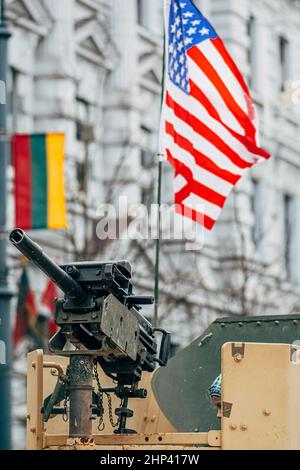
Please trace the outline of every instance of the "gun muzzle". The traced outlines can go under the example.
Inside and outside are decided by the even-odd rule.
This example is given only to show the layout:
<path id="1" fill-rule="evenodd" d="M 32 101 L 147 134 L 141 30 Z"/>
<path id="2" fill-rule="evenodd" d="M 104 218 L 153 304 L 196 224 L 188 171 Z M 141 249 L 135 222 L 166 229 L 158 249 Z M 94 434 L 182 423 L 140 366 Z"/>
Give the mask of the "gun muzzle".
<path id="1" fill-rule="evenodd" d="M 86 296 L 81 286 L 59 266 L 46 254 L 44 252 L 40 246 L 32 240 L 30 238 L 22 229 L 15 229 L 10 234 L 9 238 L 13 245 L 28 259 L 41 270 L 64 292 L 66 296 L 75 301 L 80 302 Z"/>

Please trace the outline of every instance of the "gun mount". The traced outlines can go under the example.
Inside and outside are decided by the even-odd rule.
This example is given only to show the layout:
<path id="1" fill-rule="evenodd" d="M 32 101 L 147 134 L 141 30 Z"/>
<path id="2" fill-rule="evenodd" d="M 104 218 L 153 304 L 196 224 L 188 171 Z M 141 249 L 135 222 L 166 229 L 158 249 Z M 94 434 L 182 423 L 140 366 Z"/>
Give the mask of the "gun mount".
<path id="1" fill-rule="evenodd" d="M 48 403 L 44 419 L 48 419 L 63 393 L 68 393 L 70 398 L 70 437 L 85 437 L 91 435 L 91 413 L 99 414 L 103 412 L 99 397 L 104 394 L 115 393 L 121 400 L 121 406 L 116 411 L 118 418 L 118 433 L 130 433 L 135 432 L 126 428 L 126 419 L 132 416 L 132 411 L 128 409 L 128 398 L 145 398 L 147 390 L 137 388 L 143 371 L 154 372 L 157 363 L 163 366 L 167 364 L 169 354 L 170 336 L 166 331 L 154 327 L 140 312 L 142 305 L 153 304 L 153 298 L 149 296 L 134 296 L 131 278 L 131 267 L 128 261 L 104 262 L 79 262 L 58 266 L 22 229 L 14 229 L 10 235 L 10 240 L 17 249 L 52 280 L 63 291 L 64 296 L 55 300 L 55 321 L 59 327 L 58 332 L 50 339 L 49 346 L 52 353 L 70 357 L 69 377 L 60 378 L 51 400 Z M 98 398 L 92 391 L 92 374 L 96 372 L 97 362 L 106 374 L 118 383 L 114 389 L 102 389 L 99 382 Z M 160 348 L 155 338 L 158 332 L 161 336 Z"/>

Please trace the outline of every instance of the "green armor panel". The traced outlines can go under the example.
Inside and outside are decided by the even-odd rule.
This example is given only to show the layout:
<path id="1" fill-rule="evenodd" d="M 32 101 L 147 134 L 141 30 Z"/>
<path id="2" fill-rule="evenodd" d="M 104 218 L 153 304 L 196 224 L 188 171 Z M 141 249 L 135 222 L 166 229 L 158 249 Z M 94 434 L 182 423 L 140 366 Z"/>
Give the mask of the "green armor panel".
<path id="1" fill-rule="evenodd" d="M 212 429 L 220 429 L 220 421 L 216 417 L 217 411 L 207 390 L 221 370 L 221 348 L 224 343 L 231 342 L 287 343 L 291 344 L 298 340 L 300 345 L 300 314 L 296 315 L 242 317 L 229 317 L 217 320 L 198 338 L 190 345 L 178 353 L 169 361 L 168 365 L 157 370 L 152 381 L 153 392 L 160 407 L 166 416 L 179 432 L 206 432 Z"/>

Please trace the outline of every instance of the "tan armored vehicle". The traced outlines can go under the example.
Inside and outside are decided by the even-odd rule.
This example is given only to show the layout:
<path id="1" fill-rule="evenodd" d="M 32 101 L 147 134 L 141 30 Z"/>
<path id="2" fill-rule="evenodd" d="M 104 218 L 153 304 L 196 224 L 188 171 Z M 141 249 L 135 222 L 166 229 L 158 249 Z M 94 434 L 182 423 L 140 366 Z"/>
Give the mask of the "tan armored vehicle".
<path id="1" fill-rule="evenodd" d="M 222 417 L 220 430 L 202 429 L 198 432 L 179 432 L 163 412 L 159 405 L 160 398 L 159 383 L 147 373 L 143 380 L 143 386 L 151 389 L 151 378 L 155 392 L 151 391 L 145 400 L 132 400 L 131 405 L 135 412 L 129 425 L 136 430 L 137 434 L 114 435 L 107 410 L 104 420 L 105 427 L 103 431 L 98 431 L 98 420 L 93 423 L 93 435 L 88 439 L 68 438 L 68 422 L 64 422 L 61 415 L 53 416 L 46 424 L 42 420 L 43 401 L 53 390 L 58 374 L 65 371 L 67 360 L 60 357 L 44 356 L 42 351 L 36 351 L 28 355 L 28 392 L 27 449 L 65 449 L 69 448 L 86 449 L 165 449 L 182 450 L 275 449 L 300 449 L 300 436 L 299 432 L 300 412 L 299 394 L 300 390 L 300 364 L 299 349 L 285 344 L 241 343 L 225 343 L 222 348 Z M 181 404 L 177 402 L 176 407 L 186 408 L 189 413 L 188 406 L 184 399 Z M 112 407 L 117 407 L 117 401 L 114 397 Z M 109 383 L 103 374 L 101 381 Z M 172 384 L 168 383 L 168 387 L 172 388 Z"/>
<path id="2" fill-rule="evenodd" d="M 81 262 L 58 266 L 19 228 L 10 234 L 10 240 L 21 252 L 52 279 L 65 294 L 55 302 L 55 320 L 60 328 L 49 343 L 53 356 L 44 356 L 42 351 L 36 351 L 28 355 L 28 449 L 169 449 L 217 450 L 222 449 L 300 449 L 300 407 L 298 398 L 300 390 L 300 365 L 297 341 L 299 337 L 299 316 L 287 316 L 221 319 L 214 322 L 202 336 L 168 362 L 170 335 L 160 328 L 155 328 L 140 312 L 142 305 L 152 303 L 152 297 L 134 295 L 130 265 L 127 261 L 107 262 Z M 216 420 L 216 410 L 207 391 L 213 379 L 222 372 L 221 420 Z"/>

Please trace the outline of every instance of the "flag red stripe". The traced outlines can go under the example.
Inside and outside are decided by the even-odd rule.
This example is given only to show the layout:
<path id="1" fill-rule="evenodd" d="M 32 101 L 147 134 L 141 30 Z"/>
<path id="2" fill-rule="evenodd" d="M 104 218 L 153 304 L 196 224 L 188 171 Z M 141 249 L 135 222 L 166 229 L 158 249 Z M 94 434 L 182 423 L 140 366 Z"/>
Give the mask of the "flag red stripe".
<path id="1" fill-rule="evenodd" d="M 32 183 L 30 136 L 22 135 L 14 136 L 12 144 L 13 148 L 13 155 L 15 174 L 14 188 L 15 198 L 15 222 L 17 227 L 21 227 L 28 230 L 32 228 Z"/>
<path id="2" fill-rule="evenodd" d="M 193 220 L 193 221 L 198 222 L 200 217 L 203 220 L 203 224 L 206 229 L 211 230 L 215 224 L 217 222 L 205 214 L 200 213 L 196 211 L 196 210 L 186 206 L 182 203 L 180 198 L 176 193 L 175 198 L 175 209 L 178 214 L 183 215 L 186 217 L 188 217 Z"/>
<path id="3" fill-rule="evenodd" d="M 175 170 L 176 175 L 180 174 L 184 177 L 188 184 L 188 193 L 186 197 L 191 193 L 197 194 L 201 194 L 202 198 L 220 207 L 224 206 L 226 199 L 225 197 L 221 195 L 197 181 L 194 180 L 193 174 L 190 168 L 189 168 L 184 164 L 175 158 L 173 156 L 169 150 L 167 150 L 167 156 L 168 160 L 172 165 Z"/>
<path id="4" fill-rule="evenodd" d="M 236 175 L 230 172 L 219 167 L 209 158 L 194 148 L 191 142 L 177 132 L 172 124 L 166 121 L 166 125 L 165 129 L 167 134 L 171 136 L 176 144 L 184 150 L 190 153 L 195 158 L 195 162 L 202 168 L 210 172 L 233 185 L 237 183 L 240 178 L 240 175 Z"/>
<path id="5" fill-rule="evenodd" d="M 222 57 L 224 61 L 234 74 L 237 79 L 238 80 L 240 85 L 248 96 L 251 97 L 248 86 L 247 85 L 243 77 L 238 68 L 231 57 L 230 56 L 225 47 L 223 42 L 219 36 L 218 38 L 211 40 L 212 45 L 215 47 Z"/>
<path id="6" fill-rule="evenodd" d="M 193 47 L 189 50 L 188 54 L 191 58 L 197 65 L 205 74 L 219 92 L 225 103 L 229 109 L 243 127 L 246 133 L 250 137 L 254 139 L 256 131 L 252 123 L 249 118 L 244 112 L 238 104 L 233 97 L 225 84 L 222 79 L 198 47 Z"/>
<path id="7" fill-rule="evenodd" d="M 236 138 L 239 142 L 245 146 L 248 151 L 264 158 L 269 158 L 271 154 L 256 146 L 253 140 L 249 140 L 246 136 L 243 136 L 236 132 L 223 122 L 220 115 L 216 109 L 213 105 L 198 86 L 190 79 L 191 94 L 207 111 L 207 112 L 230 132 L 232 136 Z"/>
<path id="8" fill-rule="evenodd" d="M 187 111 L 174 101 L 168 92 L 166 98 L 166 103 L 174 112 L 176 116 L 184 121 L 188 124 L 200 135 L 211 143 L 224 154 L 237 166 L 242 169 L 251 167 L 252 163 L 244 160 L 235 152 L 218 136 L 208 127 L 194 116 Z"/>

